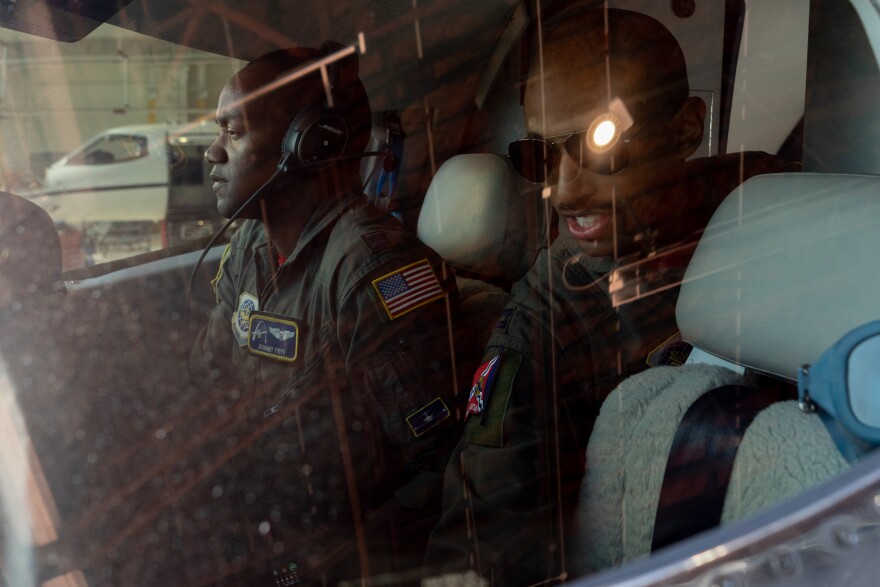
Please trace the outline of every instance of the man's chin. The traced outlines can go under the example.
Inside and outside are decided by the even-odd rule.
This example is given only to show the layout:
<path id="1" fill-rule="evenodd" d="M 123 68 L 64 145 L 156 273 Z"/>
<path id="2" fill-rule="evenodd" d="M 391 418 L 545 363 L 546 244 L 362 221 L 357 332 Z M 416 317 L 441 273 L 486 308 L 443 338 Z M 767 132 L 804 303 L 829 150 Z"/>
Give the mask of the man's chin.
<path id="1" fill-rule="evenodd" d="M 253 202 L 243 210 L 240 210 L 240 203 L 236 206 L 224 201 L 220 200 L 217 205 L 217 211 L 220 216 L 228 220 L 234 215 L 239 219 L 259 218 L 259 206 L 257 202 Z"/>
<path id="2" fill-rule="evenodd" d="M 604 240 L 588 240 L 574 239 L 580 248 L 582 252 L 588 256 L 600 258 L 603 257 L 611 257 L 614 253 L 614 248 L 612 242 Z"/>
<path id="3" fill-rule="evenodd" d="M 223 218 L 228 220 L 232 216 L 232 212 L 235 212 L 233 211 L 229 211 L 224 207 L 218 204 L 217 209 L 218 215 Z"/>
<path id="4" fill-rule="evenodd" d="M 613 240 L 596 240 L 592 241 L 575 239 L 581 250 L 585 254 L 590 257 L 597 258 L 605 258 L 609 257 L 620 258 L 626 257 L 635 253 L 643 253 L 642 248 L 630 240 L 618 240 L 616 252 Z"/>

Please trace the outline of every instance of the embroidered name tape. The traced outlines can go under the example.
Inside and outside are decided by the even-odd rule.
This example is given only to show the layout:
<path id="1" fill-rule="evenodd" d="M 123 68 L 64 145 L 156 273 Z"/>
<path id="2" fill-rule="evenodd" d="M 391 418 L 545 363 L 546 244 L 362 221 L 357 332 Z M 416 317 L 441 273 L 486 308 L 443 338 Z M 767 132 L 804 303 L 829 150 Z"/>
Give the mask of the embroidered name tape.
<path id="1" fill-rule="evenodd" d="M 250 316 L 248 347 L 249 353 L 286 362 L 292 362 L 296 360 L 298 355 L 299 327 L 296 321 L 287 318 L 265 313 L 254 312 Z"/>
<path id="2" fill-rule="evenodd" d="M 442 297 L 444 293 L 428 261 L 424 259 L 381 277 L 373 281 L 373 285 L 378 294 L 389 317 L 393 320 L 417 308 Z"/>
<path id="3" fill-rule="evenodd" d="M 410 427 L 414 435 L 418 437 L 424 434 L 450 417 L 451 413 L 440 397 L 438 397 L 406 418 L 406 421 Z"/>
<path id="4" fill-rule="evenodd" d="M 239 346 L 247 346 L 248 342 L 249 321 L 251 313 L 259 310 L 259 304 L 257 298 L 253 295 L 249 293 L 242 293 L 239 298 L 238 308 L 233 314 L 231 320 L 233 334 Z"/>
<path id="5" fill-rule="evenodd" d="M 490 390 L 498 369 L 501 353 L 487 362 L 480 365 L 474 375 L 466 410 L 465 417 L 465 421 L 472 414 L 477 415 L 482 414 Z"/>

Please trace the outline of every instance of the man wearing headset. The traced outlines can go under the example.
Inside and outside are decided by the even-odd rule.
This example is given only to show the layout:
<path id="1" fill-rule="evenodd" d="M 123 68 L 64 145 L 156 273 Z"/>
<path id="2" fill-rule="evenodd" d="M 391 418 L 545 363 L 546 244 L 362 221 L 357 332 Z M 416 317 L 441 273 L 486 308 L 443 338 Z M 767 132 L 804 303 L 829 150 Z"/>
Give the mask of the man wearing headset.
<path id="1" fill-rule="evenodd" d="M 543 187 L 559 219 L 558 237 L 512 291 L 513 299 L 498 321 L 472 383 L 463 436 L 447 467 L 443 517 L 432 535 L 428 563 L 436 568 L 473 569 L 500 584 L 530 584 L 563 579 L 574 565 L 566 561 L 567 526 L 584 470 L 584 449 L 603 398 L 625 377 L 658 362 L 673 363 L 685 353 L 675 336 L 674 308 L 680 280 L 696 239 L 720 200 L 746 178 L 757 173 L 784 170 L 781 161 L 761 153 L 685 161 L 701 144 L 706 107 L 701 99 L 690 96 L 683 53 L 674 37 L 656 20 L 630 11 L 577 9 L 563 12 L 544 27 L 541 51 L 536 50 L 525 89 L 524 108 L 529 137 L 511 144 L 510 157 L 522 175 Z"/>
<path id="2" fill-rule="evenodd" d="M 231 391 L 243 430 L 230 432 L 242 454 L 218 474 L 218 493 L 229 499 L 229 516 L 243 520 L 231 540 L 215 538 L 213 548 L 226 554 L 228 564 L 258 572 L 261 561 L 271 561 L 289 581 L 312 583 L 420 567 L 424 541 L 438 514 L 443 468 L 456 439 L 449 329 L 457 303 L 457 292 L 440 259 L 396 221 L 365 202 L 358 167 L 370 133 L 371 114 L 354 55 L 337 58 L 343 48 L 329 42 L 317 50 L 302 48 L 277 51 L 251 62 L 231 78 L 220 94 L 216 117 L 220 133 L 206 151 L 221 216 L 246 218 L 226 250 L 213 283 L 217 303 L 190 359 L 214 390 Z M 322 82 L 321 63 L 326 64 L 329 88 Z"/>

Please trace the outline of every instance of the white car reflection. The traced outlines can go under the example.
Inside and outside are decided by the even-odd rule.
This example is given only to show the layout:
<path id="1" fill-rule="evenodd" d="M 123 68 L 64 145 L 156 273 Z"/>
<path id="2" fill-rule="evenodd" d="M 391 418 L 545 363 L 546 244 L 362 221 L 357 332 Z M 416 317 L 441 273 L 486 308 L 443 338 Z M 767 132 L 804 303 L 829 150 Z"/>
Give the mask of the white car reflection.
<path id="1" fill-rule="evenodd" d="M 81 234 L 83 252 L 92 263 L 154 250 L 211 234 L 217 222 L 216 206 L 203 156 L 204 151 L 214 138 L 213 129 L 203 124 L 176 125 L 149 124 L 111 128 L 104 131 L 47 168 L 43 189 L 30 195 L 31 199 L 47 210 L 57 224 L 71 229 Z"/>

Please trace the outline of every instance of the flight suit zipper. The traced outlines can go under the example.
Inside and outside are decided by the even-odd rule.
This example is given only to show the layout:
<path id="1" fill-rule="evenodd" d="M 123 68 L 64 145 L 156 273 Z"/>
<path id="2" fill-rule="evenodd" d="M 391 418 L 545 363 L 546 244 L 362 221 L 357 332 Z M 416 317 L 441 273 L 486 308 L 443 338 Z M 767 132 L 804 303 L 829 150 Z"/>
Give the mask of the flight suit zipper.
<path id="1" fill-rule="evenodd" d="M 255 262 L 257 270 L 257 292 L 259 307 L 260 311 L 265 311 L 265 302 L 268 298 L 270 293 L 270 289 L 274 286 L 284 266 L 279 266 L 267 281 L 266 276 L 269 272 L 266 267 L 263 251 L 260 251 L 255 254 Z M 271 255 L 275 251 L 271 246 L 267 245 L 267 249 Z M 271 270 L 271 263 L 269 267 Z"/>

